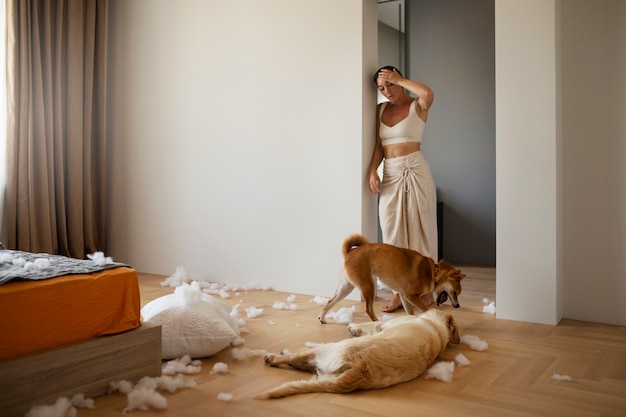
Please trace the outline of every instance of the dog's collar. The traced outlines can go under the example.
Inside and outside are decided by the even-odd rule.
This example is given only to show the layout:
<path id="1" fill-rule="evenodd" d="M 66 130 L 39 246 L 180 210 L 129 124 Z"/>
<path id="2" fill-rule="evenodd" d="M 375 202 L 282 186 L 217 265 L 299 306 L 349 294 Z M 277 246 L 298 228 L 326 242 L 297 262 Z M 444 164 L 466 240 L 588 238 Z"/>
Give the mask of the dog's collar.
<path id="1" fill-rule="evenodd" d="M 440 269 L 439 268 L 439 264 L 437 263 L 435 263 L 434 268 L 434 276 L 435 278 L 438 274 Z"/>

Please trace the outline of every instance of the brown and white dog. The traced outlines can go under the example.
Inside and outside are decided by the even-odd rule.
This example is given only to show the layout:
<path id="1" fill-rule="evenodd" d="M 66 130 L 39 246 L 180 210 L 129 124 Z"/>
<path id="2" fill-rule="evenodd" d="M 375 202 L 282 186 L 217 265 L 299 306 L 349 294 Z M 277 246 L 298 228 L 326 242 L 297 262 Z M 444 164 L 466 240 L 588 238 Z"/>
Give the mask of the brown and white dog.
<path id="1" fill-rule="evenodd" d="M 288 382 L 257 396 L 256 399 L 269 399 L 304 393 L 322 392 L 335 393 L 346 393 L 361 389 L 378 389 L 415 379 L 431 365 L 449 343 L 460 344 L 459 332 L 451 313 L 436 309 L 432 309 L 419 315 L 402 315 L 387 321 L 368 322 L 348 325 L 348 330 L 354 336 L 360 336 L 333 343 L 322 344 L 299 353 L 266 354 L 264 359 L 267 366 L 276 366 L 287 365 L 300 370 L 316 373 L 317 377 L 311 379 Z"/>
<path id="2" fill-rule="evenodd" d="M 366 303 L 366 312 L 373 321 L 379 320 L 374 312 L 374 301 L 376 293 L 375 275 L 390 288 L 399 293 L 405 311 L 412 315 L 414 306 L 426 312 L 429 303 L 423 300 L 430 298 L 434 291 L 437 295 L 437 306 L 449 299 L 454 308 L 460 307 L 458 300 L 461 290 L 460 282 L 466 275 L 442 259 L 437 265 L 431 258 L 426 257 L 415 251 L 381 243 L 370 243 L 363 235 L 354 234 L 347 237 L 342 244 L 342 251 L 344 258 L 344 276 L 341 278 L 335 293 L 322 310 L 318 318 L 321 323 L 325 323 L 325 316 L 335 304 L 350 294 L 355 287 L 359 288 Z"/>

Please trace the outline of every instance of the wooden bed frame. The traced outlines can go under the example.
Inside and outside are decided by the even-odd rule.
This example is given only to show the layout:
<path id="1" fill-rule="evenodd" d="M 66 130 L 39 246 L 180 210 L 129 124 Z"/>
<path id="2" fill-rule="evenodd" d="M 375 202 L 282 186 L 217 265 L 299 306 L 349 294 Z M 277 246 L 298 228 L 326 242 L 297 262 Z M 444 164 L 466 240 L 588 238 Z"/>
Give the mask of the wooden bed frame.
<path id="1" fill-rule="evenodd" d="M 71 397 L 76 394 L 84 394 L 86 398 L 95 398 L 109 393 L 109 382 L 124 380 L 136 381 L 145 376 L 160 376 L 162 367 L 161 354 L 161 327 L 145 321 L 139 328 L 118 334 L 98 337 L 89 340 L 14 358 L 0 360 L 0 408 L 4 417 L 21 417 L 35 405 L 52 404 L 60 397 Z"/>

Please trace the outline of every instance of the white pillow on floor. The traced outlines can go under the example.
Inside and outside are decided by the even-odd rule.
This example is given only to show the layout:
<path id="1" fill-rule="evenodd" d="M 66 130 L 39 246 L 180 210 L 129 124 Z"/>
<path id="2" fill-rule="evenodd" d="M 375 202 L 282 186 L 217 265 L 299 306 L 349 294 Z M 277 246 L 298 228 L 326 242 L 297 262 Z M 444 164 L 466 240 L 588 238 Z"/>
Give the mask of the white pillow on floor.
<path id="1" fill-rule="evenodd" d="M 211 356 L 229 346 L 240 334 L 237 321 L 230 316 L 231 307 L 222 301 L 202 292 L 197 285 L 184 284 L 176 289 L 174 293 L 155 299 L 144 306 L 141 311 L 144 320 L 162 326 L 162 359 L 173 359 L 188 355 L 193 358 L 198 358 Z"/>

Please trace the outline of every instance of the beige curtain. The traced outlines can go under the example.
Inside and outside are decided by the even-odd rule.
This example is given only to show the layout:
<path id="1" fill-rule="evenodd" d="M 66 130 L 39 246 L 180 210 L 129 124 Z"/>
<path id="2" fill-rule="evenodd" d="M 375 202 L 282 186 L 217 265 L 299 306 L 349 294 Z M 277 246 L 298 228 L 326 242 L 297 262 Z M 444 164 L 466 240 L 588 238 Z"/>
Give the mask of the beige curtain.
<path id="1" fill-rule="evenodd" d="M 96 251 L 105 251 L 105 90 L 105 56 L 106 0 L 6 0 L 7 36 L 7 177 L 5 200 L 7 227 L 7 245 L 10 249 L 61 254 L 81 258 Z"/>

